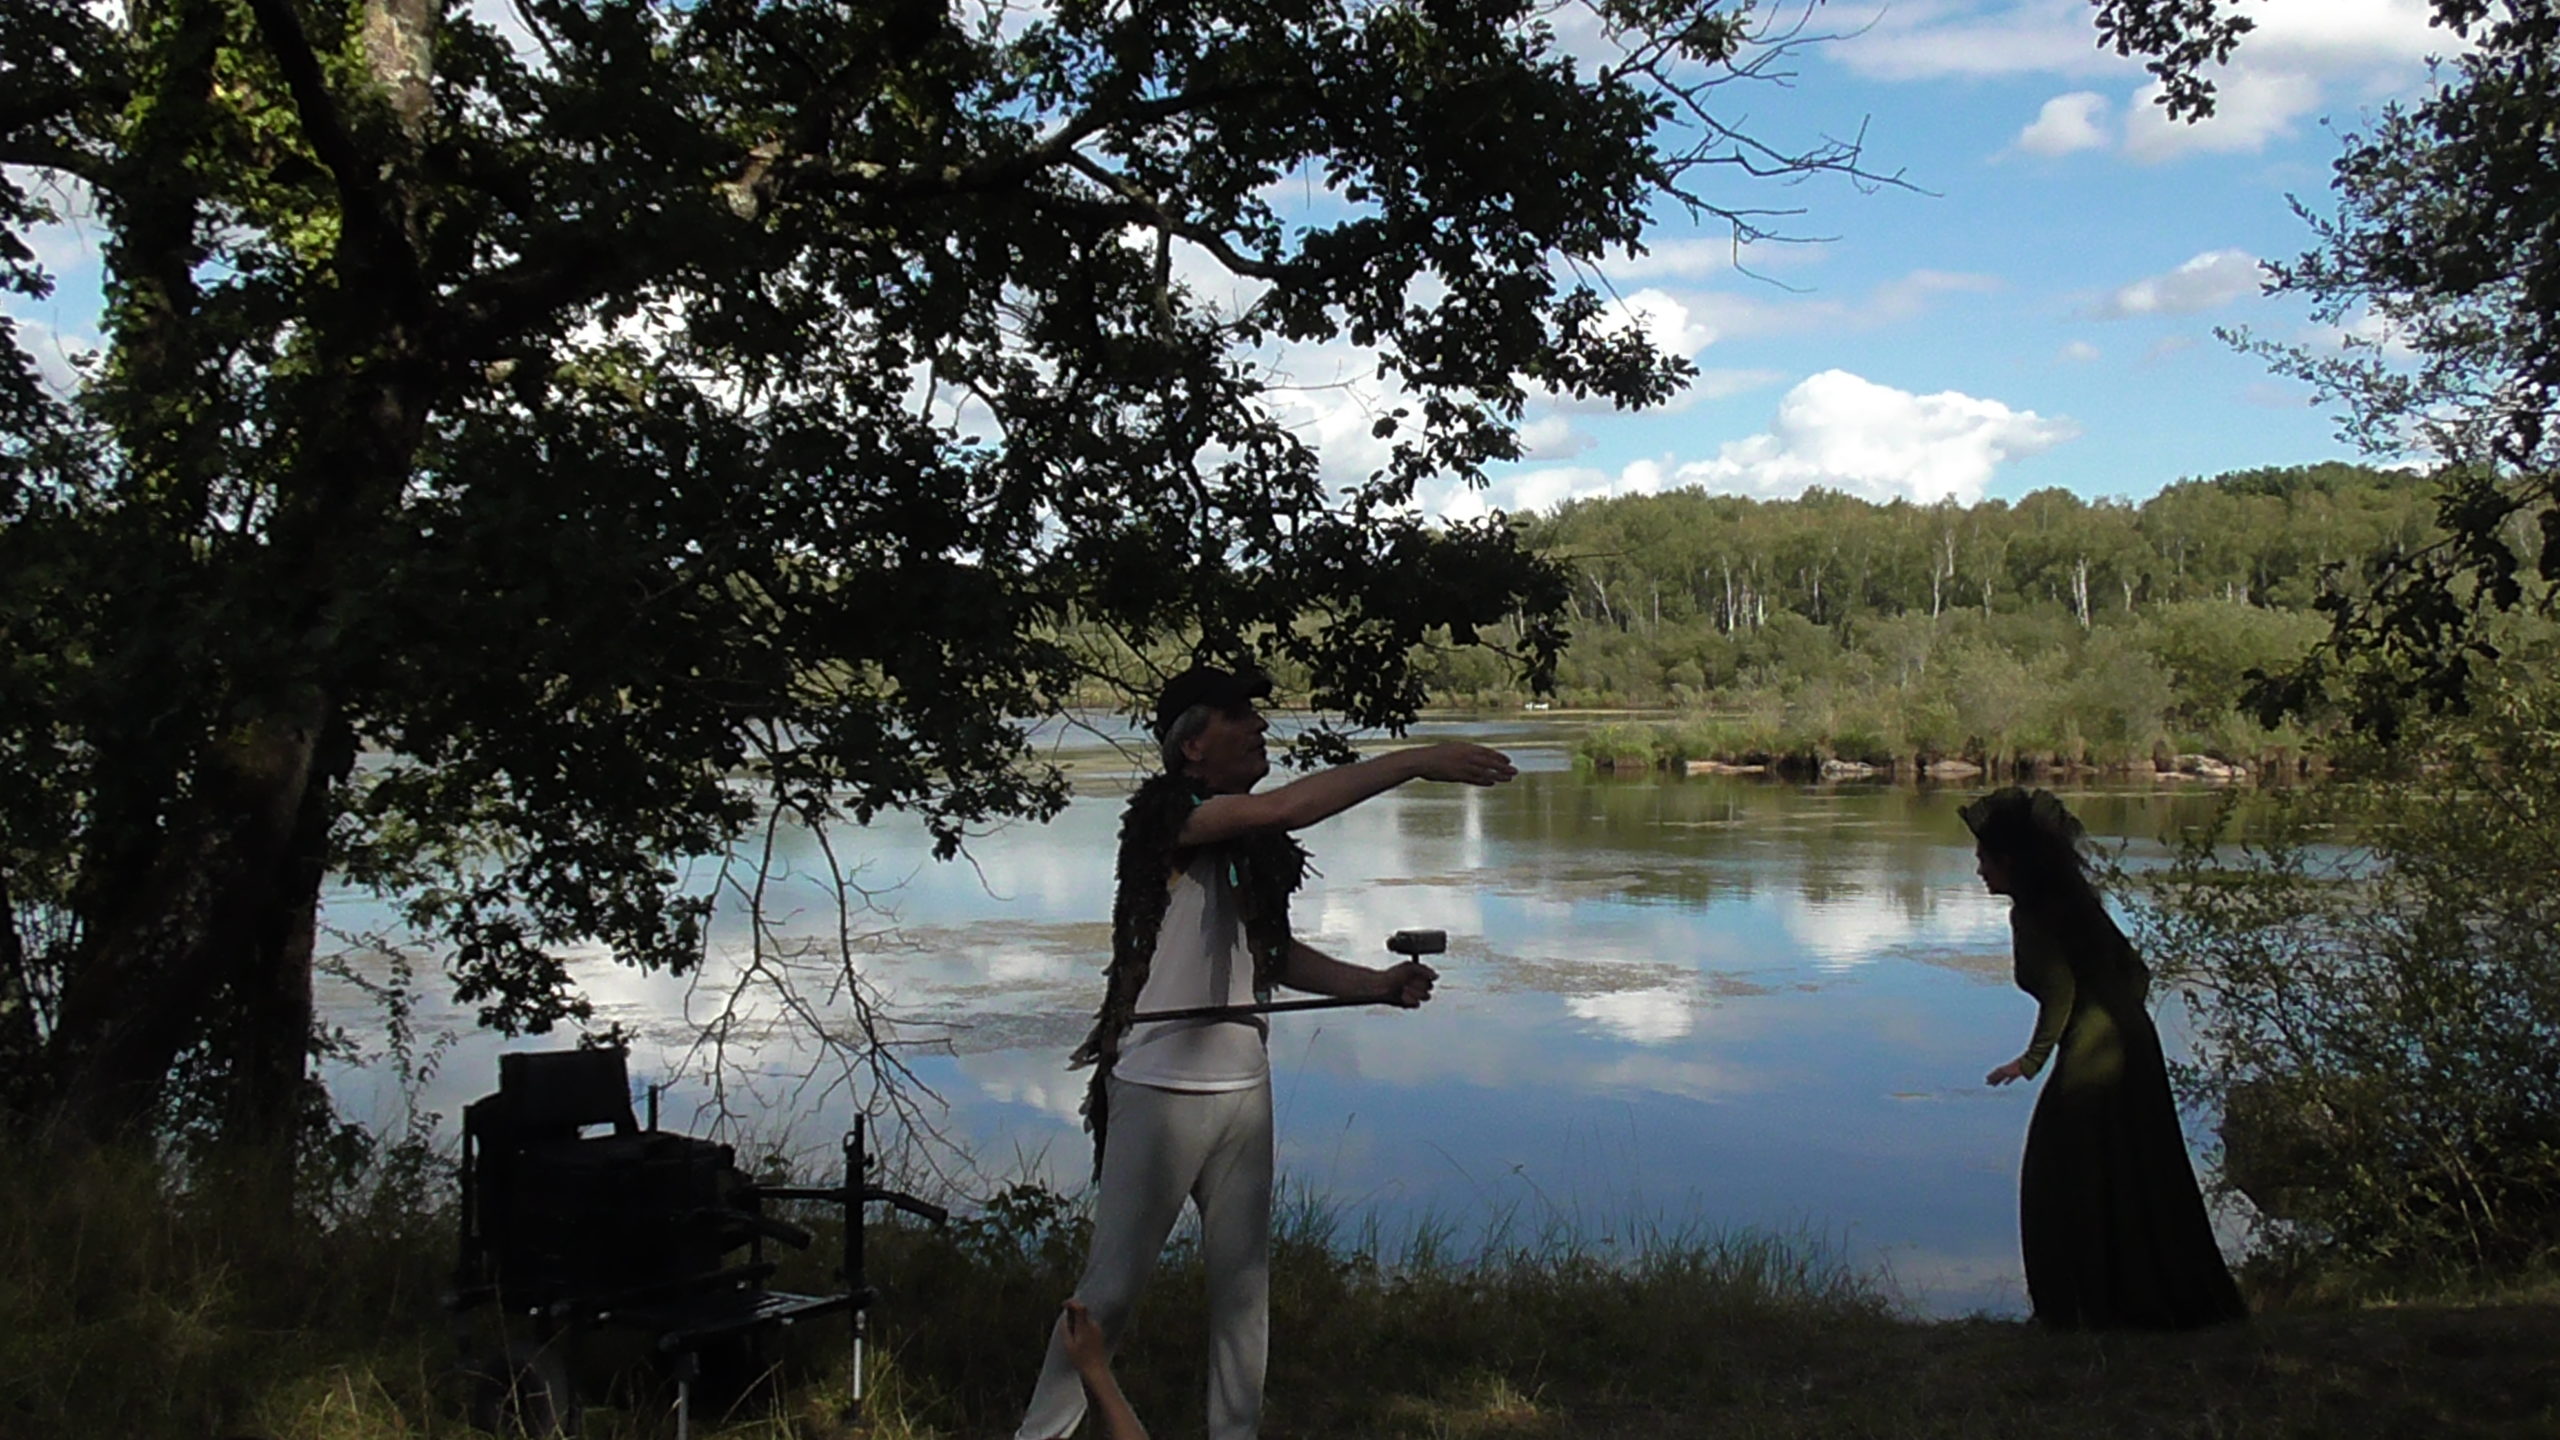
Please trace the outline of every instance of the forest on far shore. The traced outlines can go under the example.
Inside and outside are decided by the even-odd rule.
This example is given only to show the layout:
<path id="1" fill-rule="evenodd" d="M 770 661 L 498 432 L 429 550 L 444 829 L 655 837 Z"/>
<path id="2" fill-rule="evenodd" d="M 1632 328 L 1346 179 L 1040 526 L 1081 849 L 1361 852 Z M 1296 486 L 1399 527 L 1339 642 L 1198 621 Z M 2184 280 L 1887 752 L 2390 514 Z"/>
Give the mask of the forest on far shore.
<path id="1" fill-rule="evenodd" d="M 2240 760 L 2317 743 L 2298 731 L 2267 732 L 2235 708 L 2252 667 L 2283 667 L 2329 633 L 2314 603 L 2325 584 L 2357 585 L 2367 559 L 2436 540 L 2436 488 L 2421 475 L 2343 463 L 2243 470 L 2176 482 L 2142 503 L 2084 499 L 2057 488 L 1973 505 L 1881 503 L 1817 489 L 1795 500 L 1759 500 L 1690 490 L 1572 502 L 1520 521 L 1531 544 L 1572 570 L 1572 635 L 1551 701 L 1561 707 L 1674 707 L 1711 715 L 1723 739 L 1704 748 L 1875 760 L 1968 756 L 1994 763 L 2035 756 L 2055 763 L 2130 764 L 2159 753 L 2198 752 Z M 1440 651 L 1426 669 L 1436 702 L 1456 706 L 1511 706 L 1530 700 L 1493 652 L 1461 646 Z"/>

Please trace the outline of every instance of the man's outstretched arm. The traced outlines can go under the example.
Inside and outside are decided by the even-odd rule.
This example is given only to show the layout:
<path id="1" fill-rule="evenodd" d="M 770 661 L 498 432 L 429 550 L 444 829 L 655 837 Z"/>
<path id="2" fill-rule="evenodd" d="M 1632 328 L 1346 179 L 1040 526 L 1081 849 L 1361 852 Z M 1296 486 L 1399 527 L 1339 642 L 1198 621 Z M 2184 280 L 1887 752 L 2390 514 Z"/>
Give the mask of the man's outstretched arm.
<path id="1" fill-rule="evenodd" d="M 1267 792 L 1213 796 L 1191 812 L 1177 838 L 1177 844 L 1188 849 L 1263 830 L 1295 830 L 1311 825 L 1408 781 L 1419 778 L 1486 786 L 1506 782 L 1518 773 L 1503 752 L 1467 742 L 1447 742 L 1402 749 L 1311 774 Z"/>

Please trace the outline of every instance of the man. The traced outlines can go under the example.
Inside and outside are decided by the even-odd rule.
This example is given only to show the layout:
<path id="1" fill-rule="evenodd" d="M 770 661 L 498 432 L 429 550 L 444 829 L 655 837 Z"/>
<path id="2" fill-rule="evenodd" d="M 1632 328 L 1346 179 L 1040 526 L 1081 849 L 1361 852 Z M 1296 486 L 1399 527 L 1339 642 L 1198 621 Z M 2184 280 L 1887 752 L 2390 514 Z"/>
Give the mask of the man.
<path id="1" fill-rule="evenodd" d="M 1206 1006 L 1251 1006 L 1278 986 L 1415 1008 L 1429 998 L 1436 972 L 1416 959 L 1378 970 L 1329 958 L 1291 936 L 1287 904 L 1306 874 L 1306 854 L 1289 835 L 1414 778 L 1492 786 L 1517 773 L 1501 752 L 1462 742 L 1403 749 L 1254 793 L 1269 769 L 1265 720 L 1253 703 L 1271 693 L 1269 678 L 1196 665 L 1164 686 L 1153 719 L 1165 771 L 1141 784 L 1124 813 L 1119 849 L 1112 957 L 1101 1014 L 1074 1062 L 1097 1067 L 1085 1114 L 1097 1144 L 1098 1191 L 1091 1248 L 1075 1296 L 1107 1347 L 1114 1346 L 1187 1196 L 1199 1208 L 1210 1317 L 1208 1440 L 1248 1440 L 1257 1433 L 1265 1368 L 1273 1130 L 1264 1020 L 1254 1015 L 1136 1024 L 1135 1013 Z M 1075 1430 L 1087 1402 L 1062 1318 L 1016 1440 L 1055 1440 Z"/>

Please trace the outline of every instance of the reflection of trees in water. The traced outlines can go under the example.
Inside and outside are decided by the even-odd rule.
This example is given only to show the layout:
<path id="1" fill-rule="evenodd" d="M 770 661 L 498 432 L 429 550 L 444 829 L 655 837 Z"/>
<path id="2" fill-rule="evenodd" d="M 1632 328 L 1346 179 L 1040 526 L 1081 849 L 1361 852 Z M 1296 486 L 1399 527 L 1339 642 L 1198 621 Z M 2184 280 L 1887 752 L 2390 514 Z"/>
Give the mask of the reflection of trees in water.
<path id="1" fill-rule="evenodd" d="M 1580 773 L 1530 776 L 1486 799 L 1476 818 L 1484 836 L 1501 842 L 1503 865 L 1472 877 L 1475 884 L 1588 904 L 1612 902 L 1702 908 L 1772 902 L 1792 941 L 1827 970 L 1895 955 L 1970 952 L 1998 906 L 1973 894 L 1968 840 L 1953 812 L 1970 788 L 1875 785 L 1817 787 L 1732 777 L 1608 776 Z M 2208 821 L 2220 800 L 2215 789 L 2074 790 L 2069 797 L 2101 849 L 2137 868 L 2152 862 L 2184 827 Z M 2244 796 L 2242 817 L 2264 808 Z"/>
<path id="2" fill-rule="evenodd" d="M 1484 793 L 1413 787 L 1315 832 L 1323 908 L 1298 917 L 1309 937 L 1351 958 L 1366 958 L 1396 924 L 1429 923 L 1451 930 L 1453 970 L 1472 994 L 1591 1001 L 1582 1014 L 1548 1004 L 1537 1024 L 1573 1026 L 1608 1044 L 1666 1045 L 1724 1001 L 1785 988 L 1789 970 L 1820 983 L 1874 962 L 1919 962 L 2005 979 L 1996 904 L 1975 894 L 1963 829 L 1951 813 L 1970 788 L 1828 787 L 1658 775 L 1629 780 L 1545 771 Z M 896 937 L 855 945 L 855 967 L 898 1006 L 899 1035 L 939 1062 L 1019 1056 L 1031 1070 L 1004 1083 L 1020 1101 L 1080 1033 L 1107 945 L 1106 856 L 1091 844 L 1109 828 L 1080 813 L 1049 826 L 1016 828 L 978 848 L 983 874 L 922 871 L 899 898 Z M 841 963 L 825 852 L 805 829 L 778 826 L 766 906 L 798 915 L 772 932 L 761 969 L 731 906 L 719 912 L 726 929 L 699 976 L 704 987 L 767 986 L 788 959 L 821 1002 Z M 691 977 L 646 975 L 603 961 L 580 970 L 600 1013 L 643 1042 L 633 1069 L 678 1079 Z M 2076 791 L 2070 801 L 2100 837 L 2134 837 L 2140 849 L 2184 818 L 2209 811 L 2218 792 L 2195 788 L 2170 792 Z M 739 1013 L 728 1023 L 755 1090 L 718 1092 L 738 1112 L 789 1102 L 815 1055 Z M 899 828 L 874 828 L 857 837 L 877 876 L 906 877 L 923 841 Z M 699 1061 L 683 1074 L 687 1107 L 714 1090 Z M 475 1092 L 488 1059 L 476 1049 L 452 1059 Z M 1107 821 L 1118 802 L 1100 795 L 1085 803 Z M 1090 907 L 1068 882 L 1082 875 L 1094 884 Z M 695 1019 L 716 996 L 709 987 L 694 996 Z"/>

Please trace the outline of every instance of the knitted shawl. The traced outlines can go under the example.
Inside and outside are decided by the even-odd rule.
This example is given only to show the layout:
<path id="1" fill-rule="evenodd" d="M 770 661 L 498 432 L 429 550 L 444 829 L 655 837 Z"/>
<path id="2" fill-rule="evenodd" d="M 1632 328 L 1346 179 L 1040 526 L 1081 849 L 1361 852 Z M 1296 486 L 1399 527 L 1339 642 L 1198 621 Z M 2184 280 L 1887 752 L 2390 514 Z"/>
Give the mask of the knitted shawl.
<path id="1" fill-rule="evenodd" d="M 1168 772 L 1141 783 L 1124 810 L 1117 857 L 1112 952 L 1103 999 L 1091 1032 L 1071 1058 L 1071 1068 L 1095 1067 L 1083 1109 L 1086 1127 L 1094 1137 L 1097 1176 L 1108 1129 L 1107 1085 L 1149 973 L 1158 934 L 1169 905 L 1169 877 L 1187 867 L 1193 856 L 1174 842 L 1189 815 L 1208 795 L 1188 777 Z M 1253 964 L 1254 994 L 1267 1000 L 1291 946 L 1288 904 L 1309 873 L 1308 855 L 1291 835 L 1277 830 L 1253 833 L 1207 849 L 1224 864 Z"/>

